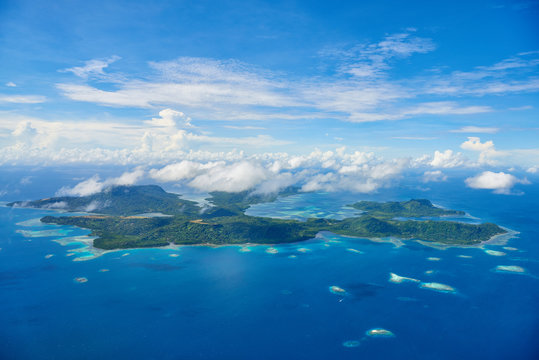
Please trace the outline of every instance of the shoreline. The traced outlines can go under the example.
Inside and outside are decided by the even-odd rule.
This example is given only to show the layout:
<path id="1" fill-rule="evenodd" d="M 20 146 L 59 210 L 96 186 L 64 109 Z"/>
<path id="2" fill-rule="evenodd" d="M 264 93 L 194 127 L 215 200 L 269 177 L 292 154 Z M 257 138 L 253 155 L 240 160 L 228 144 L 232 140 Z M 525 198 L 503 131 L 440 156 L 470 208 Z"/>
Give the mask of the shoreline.
<path id="1" fill-rule="evenodd" d="M 493 236 L 487 240 L 476 244 L 464 245 L 447 244 L 416 239 L 405 239 L 394 237 L 381 238 L 375 237 L 371 238 L 337 234 L 327 231 L 322 231 L 318 233 L 311 239 L 287 243 L 267 244 L 253 243 L 223 244 L 202 243 L 194 244 L 178 244 L 170 243 L 166 246 L 150 247 L 140 247 L 109 249 L 104 249 L 98 248 L 93 245 L 96 237 L 89 234 L 77 236 L 81 238 L 76 241 L 86 246 L 76 249 L 72 249 L 67 252 L 74 254 L 87 252 L 93 254 L 93 256 L 81 257 L 77 257 L 72 261 L 84 261 L 91 260 L 106 254 L 114 252 L 144 249 L 178 250 L 182 247 L 189 246 L 195 246 L 215 248 L 226 247 L 241 247 L 264 246 L 269 247 L 287 245 L 299 244 L 309 240 L 319 240 L 324 241 L 324 232 L 351 239 L 362 239 L 377 243 L 388 243 L 392 244 L 397 248 L 404 246 L 407 241 L 413 241 L 422 245 L 439 250 L 445 250 L 451 248 L 475 248 L 484 249 L 485 245 L 503 246 L 507 244 L 509 240 L 516 237 L 520 232 L 501 226 L 499 227 L 507 232 Z M 19 209 L 42 210 L 68 214 L 94 215 L 98 214 L 83 212 L 73 213 L 60 209 L 48 209 L 29 207 L 12 207 L 5 205 L 8 203 L 1 203 L 0 206 Z M 79 229 L 90 231 L 92 230 L 72 225 L 67 225 Z M 61 225 L 41 223 L 44 225 L 52 225 L 62 227 L 66 225 Z M 62 245 L 60 239 L 56 239 L 55 241 Z M 86 235 L 89 239 L 81 239 Z M 454 215 L 449 215 L 446 217 L 454 217 Z M 467 216 L 473 217 L 466 213 Z"/>
<path id="2" fill-rule="evenodd" d="M 154 247 L 145 247 L 123 248 L 106 250 L 94 247 L 93 243 L 96 237 L 80 242 L 89 247 L 80 252 L 86 251 L 92 253 L 96 256 L 85 258 L 77 258 L 72 261 L 84 261 L 91 260 L 106 254 L 115 252 L 135 250 L 148 249 L 179 250 L 183 247 L 206 247 L 210 248 L 237 247 L 241 248 L 246 247 L 262 246 L 269 247 L 288 245 L 300 244 L 310 240 L 315 240 L 327 242 L 319 232 L 314 238 L 303 241 L 297 242 L 274 244 L 244 243 L 240 244 L 214 244 L 210 243 L 190 244 L 178 244 L 170 243 L 166 246 Z M 393 244 L 397 248 L 404 246 L 406 241 L 413 241 L 422 245 L 440 250 L 446 250 L 450 248 L 471 248 L 484 249 L 484 245 L 505 246 L 509 240 L 516 237 L 520 232 L 503 227 L 507 232 L 503 234 L 498 234 L 493 236 L 489 239 L 480 243 L 471 245 L 453 245 L 410 239 L 403 239 L 392 237 L 387 239 L 381 238 L 376 238 L 356 237 L 328 232 L 335 235 L 351 239 L 364 239 L 372 242 Z M 77 228 L 87 230 L 87 229 L 73 226 Z M 76 253 L 77 249 L 73 249 L 76 251 L 70 251 Z M 90 235 L 81 235 L 90 237 Z"/>

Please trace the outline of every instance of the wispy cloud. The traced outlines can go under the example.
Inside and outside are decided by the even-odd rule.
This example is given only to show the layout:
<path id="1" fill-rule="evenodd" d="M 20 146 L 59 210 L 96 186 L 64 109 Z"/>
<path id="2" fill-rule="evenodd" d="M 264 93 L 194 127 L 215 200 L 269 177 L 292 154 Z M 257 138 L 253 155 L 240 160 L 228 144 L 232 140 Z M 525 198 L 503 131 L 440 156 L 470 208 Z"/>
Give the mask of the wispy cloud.
<path id="1" fill-rule="evenodd" d="M 459 133 L 486 133 L 491 134 L 496 133 L 501 129 L 494 127 L 487 127 L 469 126 L 465 126 L 458 129 L 450 130 L 450 132 Z"/>
<path id="2" fill-rule="evenodd" d="M 441 74 L 429 77 L 425 82 L 423 91 L 428 94 L 452 96 L 461 97 L 465 95 L 476 96 L 498 95 L 510 93 L 535 92 L 539 90 L 539 78 L 535 75 L 537 66 L 539 66 L 539 53 L 535 52 L 529 52 L 519 54 L 489 66 L 477 66 L 473 71 L 454 71 L 448 75 Z"/>
<path id="3" fill-rule="evenodd" d="M 118 59 L 117 57 L 86 62 L 84 66 L 65 69 L 82 78 L 114 79 L 114 87 L 101 88 L 89 83 L 67 82 L 56 84 L 62 94 L 73 100 L 115 107 L 153 108 L 178 107 L 190 113 L 192 117 L 213 120 L 286 120 L 320 118 L 357 122 L 365 122 L 406 119 L 429 115 L 469 115 L 495 111 L 491 106 L 474 104 L 468 98 L 465 105 L 461 101 L 464 96 L 471 98 L 515 92 L 528 92 L 539 91 L 539 81 L 530 70 L 537 66 L 539 56 L 535 53 L 521 54 L 488 66 L 478 66 L 471 72 L 454 71 L 448 74 L 437 72 L 401 79 L 392 79 L 390 69 L 401 59 L 434 51 L 436 47 L 431 39 L 418 37 L 411 31 L 388 36 L 377 42 L 327 49 L 319 53 L 322 58 L 331 60 L 332 69 L 302 77 L 264 69 L 235 60 L 182 57 L 169 61 L 149 62 L 150 72 L 131 78 L 106 71 L 109 64 Z"/>
<path id="4" fill-rule="evenodd" d="M 508 108 L 508 110 L 513 111 L 519 111 L 530 110 L 534 108 L 533 106 L 529 105 L 523 105 L 525 106 L 521 106 Z"/>
<path id="5" fill-rule="evenodd" d="M 432 115 L 460 115 L 484 113 L 493 111 L 493 109 L 487 106 L 460 106 L 455 102 L 434 102 L 422 103 L 410 108 L 397 109 L 400 111 L 393 113 L 353 113 L 347 121 L 358 122 L 368 122 L 384 120 L 398 120 L 415 116 Z"/>
<path id="6" fill-rule="evenodd" d="M 348 47 L 338 47 L 326 48 L 319 53 L 325 57 L 335 58 L 339 60 L 341 64 L 336 67 L 339 73 L 353 76 L 359 78 L 366 78 L 379 77 L 386 74 L 386 70 L 391 68 L 390 62 L 396 58 L 405 58 L 417 53 L 426 53 L 434 50 L 436 47 L 434 43 L 431 39 L 413 36 L 413 31 L 396 34 L 387 36 L 380 42 L 368 44 L 359 44 Z"/>
<path id="7" fill-rule="evenodd" d="M 80 66 L 58 70 L 61 72 L 70 72 L 79 77 L 84 79 L 93 78 L 104 78 L 110 81 L 111 76 L 103 71 L 111 64 L 120 59 L 122 59 L 118 56 L 114 55 L 110 57 L 103 59 L 94 59 L 86 61 L 83 66 Z"/>
<path id="8" fill-rule="evenodd" d="M 45 96 L 35 95 L 10 95 L 0 94 L 0 103 L 9 103 L 28 104 L 44 103 L 47 100 Z"/>
<path id="9" fill-rule="evenodd" d="M 267 128 L 255 126 L 240 126 L 228 125 L 223 126 L 226 128 L 238 130 L 264 130 Z"/>
<path id="10" fill-rule="evenodd" d="M 396 136 L 391 138 L 394 138 L 392 139 L 407 140 L 433 140 L 438 138 L 436 137 L 428 137 L 410 136 Z"/>

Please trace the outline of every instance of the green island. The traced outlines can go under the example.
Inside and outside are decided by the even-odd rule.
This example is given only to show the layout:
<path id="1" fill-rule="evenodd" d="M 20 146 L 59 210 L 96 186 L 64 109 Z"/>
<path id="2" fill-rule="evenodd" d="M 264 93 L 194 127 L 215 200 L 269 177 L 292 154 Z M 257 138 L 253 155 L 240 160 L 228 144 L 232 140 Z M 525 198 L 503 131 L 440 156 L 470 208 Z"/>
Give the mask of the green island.
<path id="1" fill-rule="evenodd" d="M 488 240 L 493 236 L 507 232 L 494 223 L 468 224 L 452 221 L 430 220 L 398 220 L 403 217 L 414 218 L 464 215 L 463 211 L 447 210 L 433 206 L 429 200 L 413 199 L 408 201 L 383 203 L 367 201 L 362 201 L 349 205 L 363 212 L 359 216 L 340 220 L 313 218 L 302 221 L 249 216 L 244 211 L 252 204 L 274 201 L 277 197 L 297 193 L 297 189 L 291 188 L 279 194 L 262 195 L 245 192 L 234 193 L 212 192 L 207 200 L 212 206 L 200 206 L 195 202 L 182 199 L 179 195 L 168 193 L 156 185 L 114 186 L 94 195 L 78 197 L 56 197 L 26 202 L 14 202 L 6 205 L 16 207 L 46 208 L 88 213 L 76 216 L 45 216 L 40 220 L 44 223 L 75 226 L 92 230 L 90 235 L 98 237 L 94 240 L 94 247 L 108 250 L 124 248 L 159 247 L 171 244 L 183 245 L 268 244 L 292 243 L 312 239 L 322 230 L 341 235 L 366 238 L 397 237 L 401 239 L 413 239 L 450 245 L 472 245 Z"/>

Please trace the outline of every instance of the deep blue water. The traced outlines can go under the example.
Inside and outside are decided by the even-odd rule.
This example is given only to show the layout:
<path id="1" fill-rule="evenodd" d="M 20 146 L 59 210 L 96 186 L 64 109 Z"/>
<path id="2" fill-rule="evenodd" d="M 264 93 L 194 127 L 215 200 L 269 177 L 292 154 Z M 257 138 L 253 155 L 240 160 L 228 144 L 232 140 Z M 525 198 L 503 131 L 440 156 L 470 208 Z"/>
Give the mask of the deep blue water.
<path id="1" fill-rule="evenodd" d="M 460 180 L 434 186 L 429 190 L 404 186 L 368 196 L 359 194 L 307 194 L 288 200 L 257 206 L 249 211 L 260 215 L 302 218 L 300 214 L 326 216 L 342 211 L 344 216 L 350 212 L 344 205 L 361 199 L 392 200 L 425 197 L 445 207 L 464 210 L 483 221 L 492 221 L 521 233 L 507 245 L 519 249 L 514 252 L 495 245 L 488 248 L 505 252 L 506 256 L 490 256 L 480 249 L 460 249 L 436 250 L 410 241 L 398 249 L 391 244 L 339 237 L 331 234 L 304 243 L 278 247 L 278 254 L 265 253 L 266 247 L 251 247 L 252 252 L 240 252 L 238 247 L 183 247 L 177 250 L 150 249 L 113 252 L 89 261 L 72 261 L 81 254 L 65 256 L 83 244 L 74 243 L 63 246 L 51 240 L 88 233 L 80 229 L 17 223 L 50 214 L 46 211 L 0 207 L 0 359 L 330 359 L 535 359 L 539 357 L 539 234 L 538 221 L 539 185 L 526 186 L 524 196 L 499 195 L 465 188 Z M 395 284 L 388 281 L 390 272 L 428 282 L 448 284 L 456 289 L 456 293 L 443 293 L 418 287 L 416 283 Z M 498 265 L 517 265 L 527 269 L 525 274 L 500 273 L 492 270 Z M 392 338 L 374 338 L 364 335 L 371 328 L 385 328 L 395 333 Z M 54 230 L 53 236 L 31 237 L 16 230 Z M 328 290 L 333 285 L 346 289 L 346 295 L 335 295 Z M 341 345 L 348 340 L 360 340 L 359 347 L 348 348 Z M 87 277 L 86 284 L 73 281 L 78 277 Z M 361 254 L 348 251 L 349 247 L 360 250 Z M 441 261 L 429 261 L 427 257 L 438 257 Z"/>

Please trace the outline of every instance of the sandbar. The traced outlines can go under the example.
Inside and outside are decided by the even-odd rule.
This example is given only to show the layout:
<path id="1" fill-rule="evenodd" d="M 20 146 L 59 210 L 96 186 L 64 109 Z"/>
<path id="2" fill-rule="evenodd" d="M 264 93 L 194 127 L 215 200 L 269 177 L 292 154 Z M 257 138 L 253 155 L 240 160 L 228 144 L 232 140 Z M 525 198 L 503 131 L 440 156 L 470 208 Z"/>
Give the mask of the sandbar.
<path id="1" fill-rule="evenodd" d="M 484 250 L 485 253 L 492 256 L 504 256 L 507 254 L 504 252 L 493 250 L 485 249 L 487 250 Z"/>
<path id="2" fill-rule="evenodd" d="M 360 341 L 356 340 L 349 340 L 342 343 L 343 346 L 349 348 L 354 348 L 359 346 L 360 345 Z"/>
<path id="3" fill-rule="evenodd" d="M 390 273 L 390 277 L 389 281 L 395 283 L 411 282 L 418 283 L 420 282 L 420 280 L 408 277 L 406 277 L 400 276 L 394 273 Z"/>
<path id="4" fill-rule="evenodd" d="M 499 272 L 512 273 L 517 273 L 521 274 L 526 272 L 526 271 L 523 267 L 512 265 L 498 265 L 495 269 L 495 271 Z"/>
<path id="5" fill-rule="evenodd" d="M 278 249 L 277 249 L 273 247 L 270 247 L 266 249 L 265 252 L 271 254 L 276 254 L 278 253 Z"/>
<path id="6" fill-rule="evenodd" d="M 421 283 L 419 286 L 422 288 L 447 293 L 455 293 L 456 291 L 454 288 L 448 285 L 434 282 L 429 282 L 431 283 Z"/>
<path id="7" fill-rule="evenodd" d="M 366 332 L 366 335 L 372 337 L 382 337 L 387 338 L 396 336 L 390 331 L 382 328 L 373 328 L 375 329 L 371 329 Z"/>
<path id="8" fill-rule="evenodd" d="M 347 293 L 344 289 L 338 286 L 337 286 L 334 285 L 329 287 L 329 291 L 334 294 L 341 295 L 343 295 Z"/>

